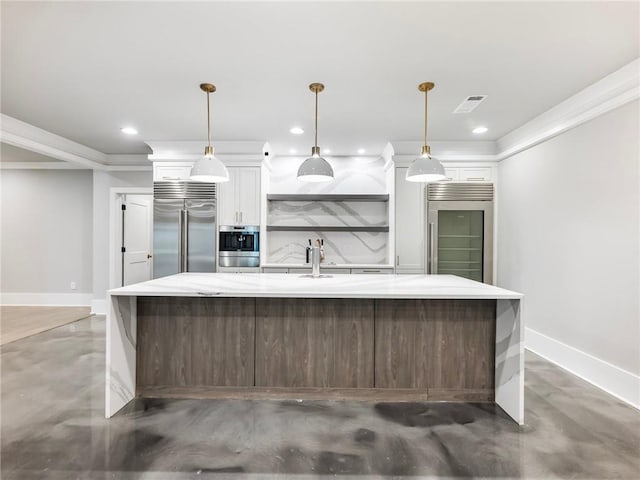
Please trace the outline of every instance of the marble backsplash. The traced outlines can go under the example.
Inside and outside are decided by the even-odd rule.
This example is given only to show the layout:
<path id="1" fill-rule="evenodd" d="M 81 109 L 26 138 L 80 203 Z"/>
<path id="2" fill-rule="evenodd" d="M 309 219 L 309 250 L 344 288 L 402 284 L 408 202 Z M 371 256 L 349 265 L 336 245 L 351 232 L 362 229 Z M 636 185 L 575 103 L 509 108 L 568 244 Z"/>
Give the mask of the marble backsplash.
<path id="1" fill-rule="evenodd" d="M 315 231 L 292 232 L 288 231 L 269 231 L 268 254 L 267 263 L 305 263 L 306 248 L 309 244 L 308 240 L 311 239 L 314 244 L 316 239 L 320 238 L 324 240 L 325 264 L 390 264 L 388 254 L 388 232 L 324 232 L 319 230 Z"/>
<path id="2" fill-rule="evenodd" d="M 268 225 L 275 226 L 325 226 L 358 227 L 388 226 L 388 202 L 328 201 L 268 201 Z"/>

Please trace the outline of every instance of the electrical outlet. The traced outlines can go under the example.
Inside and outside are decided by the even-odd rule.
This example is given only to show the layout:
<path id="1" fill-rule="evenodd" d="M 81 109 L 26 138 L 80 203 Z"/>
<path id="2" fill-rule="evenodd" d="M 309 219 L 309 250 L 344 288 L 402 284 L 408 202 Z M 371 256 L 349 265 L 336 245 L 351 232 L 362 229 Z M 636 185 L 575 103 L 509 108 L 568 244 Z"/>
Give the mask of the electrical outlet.
<path id="1" fill-rule="evenodd" d="M 70 284 L 70 289 L 72 290 L 76 290 L 77 288 L 76 282 L 73 282 L 73 280 Z"/>

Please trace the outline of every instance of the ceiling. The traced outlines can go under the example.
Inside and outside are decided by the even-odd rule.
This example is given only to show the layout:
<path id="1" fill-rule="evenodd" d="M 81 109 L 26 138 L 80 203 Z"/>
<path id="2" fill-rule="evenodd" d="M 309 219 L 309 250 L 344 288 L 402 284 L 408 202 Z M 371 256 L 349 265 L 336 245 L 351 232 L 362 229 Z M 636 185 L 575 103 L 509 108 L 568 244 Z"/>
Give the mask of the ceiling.
<path id="1" fill-rule="evenodd" d="M 424 97 L 416 88 L 421 81 L 434 81 L 436 86 L 429 96 L 429 139 L 436 141 L 496 140 L 546 110 L 640 56 L 640 2 L 349 2 L 17 2 L 1 1 L 2 113 L 108 154 L 151 153 L 144 141 L 206 141 L 206 96 L 197 86 L 202 82 L 215 83 L 218 89 L 212 96 L 212 141 L 269 141 L 276 153 L 286 153 L 292 148 L 305 155 L 313 143 L 313 96 L 307 84 L 318 81 L 327 85 L 319 97 L 319 146 L 344 154 L 354 154 L 359 148 L 378 153 L 388 141 L 418 141 L 422 138 Z M 466 96 L 481 94 L 489 96 L 471 115 L 451 113 Z M 141 132 L 135 137 L 124 136 L 119 128 L 133 124 Z M 471 134 L 472 127 L 485 124 L 490 130 L 482 136 Z M 288 133 L 294 124 L 306 129 L 300 137 Z"/>

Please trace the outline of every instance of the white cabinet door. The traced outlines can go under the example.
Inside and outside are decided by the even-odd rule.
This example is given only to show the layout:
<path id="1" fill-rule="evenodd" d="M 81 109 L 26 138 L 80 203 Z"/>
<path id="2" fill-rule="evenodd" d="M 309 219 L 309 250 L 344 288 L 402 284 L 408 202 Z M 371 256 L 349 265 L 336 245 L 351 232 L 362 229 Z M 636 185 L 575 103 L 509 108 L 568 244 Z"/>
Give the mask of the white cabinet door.
<path id="1" fill-rule="evenodd" d="M 288 273 L 288 268 L 269 267 L 265 267 L 261 269 L 263 273 L 273 273 L 284 274 Z"/>
<path id="2" fill-rule="evenodd" d="M 237 192 L 239 217 L 239 223 L 243 225 L 260 225 L 260 167 L 237 167 L 238 172 L 236 176 L 237 180 Z"/>
<path id="3" fill-rule="evenodd" d="M 154 165 L 154 181 L 172 181 L 181 180 L 179 181 L 189 180 L 190 173 L 192 168 L 191 164 L 175 165 Z"/>
<path id="4" fill-rule="evenodd" d="M 216 184 L 217 195 L 218 213 L 219 216 L 218 225 L 234 225 L 239 223 L 239 217 L 236 206 L 237 201 L 236 196 L 237 189 L 235 185 L 237 181 L 237 173 L 235 168 L 228 168 L 229 174 L 229 181 Z"/>
<path id="5" fill-rule="evenodd" d="M 228 167 L 229 181 L 217 184 L 218 192 L 218 199 L 219 225 L 260 225 L 260 167 Z"/>
<path id="6" fill-rule="evenodd" d="M 457 168 L 445 168 L 445 175 L 446 177 L 444 181 L 458 181 L 459 179 L 459 169 Z"/>
<path id="7" fill-rule="evenodd" d="M 472 182 L 477 181 L 491 181 L 491 167 L 476 167 L 472 168 L 460 168 L 460 181 L 468 181 Z"/>
<path id="8" fill-rule="evenodd" d="M 425 214 L 424 195 L 424 184 L 420 182 L 407 182 L 405 178 L 407 168 L 397 167 L 395 178 L 396 241 L 396 273 L 424 273 L 425 264 L 424 259 L 425 248 L 424 239 L 424 218 Z"/>
<path id="9" fill-rule="evenodd" d="M 351 270 L 351 274 L 392 274 L 394 273 L 392 268 L 352 268 Z"/>

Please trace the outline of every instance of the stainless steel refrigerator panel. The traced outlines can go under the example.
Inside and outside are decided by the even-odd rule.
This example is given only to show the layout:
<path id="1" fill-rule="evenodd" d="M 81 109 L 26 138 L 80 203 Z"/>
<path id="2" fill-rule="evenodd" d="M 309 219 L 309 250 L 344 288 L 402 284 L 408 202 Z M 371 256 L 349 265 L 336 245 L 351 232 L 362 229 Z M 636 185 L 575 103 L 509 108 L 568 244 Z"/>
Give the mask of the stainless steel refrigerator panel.
<path id="1" fill-rule="evenodd" d="M 215 201 L 209 200 L 185 200 L 185 255 L 186 259 L 185 264 L 185 271 L 192 272 L 215 272 L 216 266 L 216 230 L 215 226 L 216 218 L 216 206 Z"/>
<path id="2" fill-rule="evenodd" d="M 181 270 L 180 265 L 181 257 L 180 253 L 181 249 L 181 222 L 184 200 L 170 200 L 154 199 L 153 218 L 153 277 L 157 278 L 179 273 Z"/>

